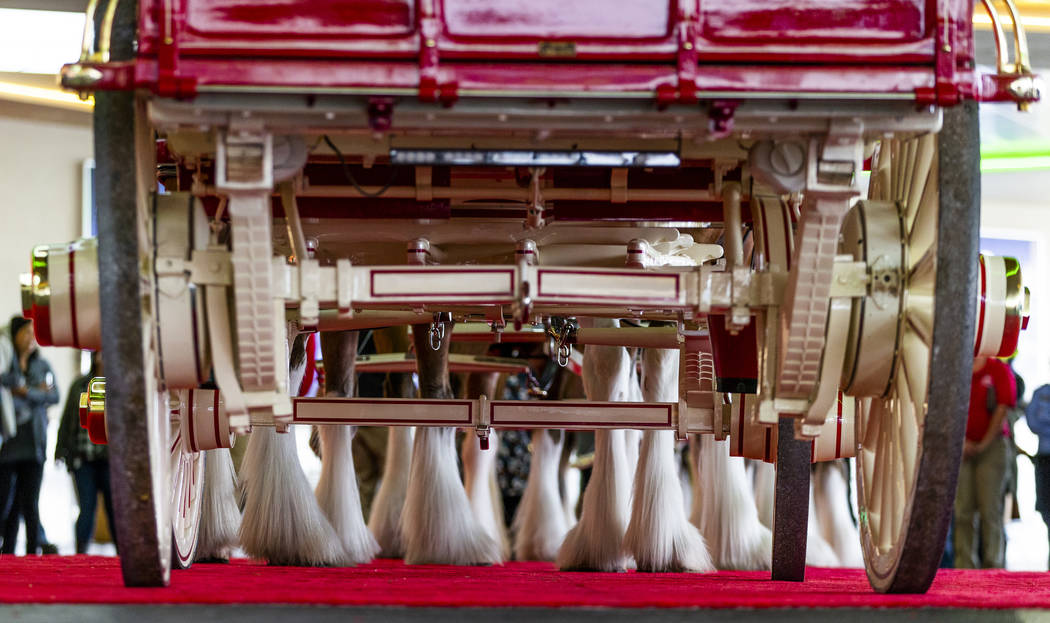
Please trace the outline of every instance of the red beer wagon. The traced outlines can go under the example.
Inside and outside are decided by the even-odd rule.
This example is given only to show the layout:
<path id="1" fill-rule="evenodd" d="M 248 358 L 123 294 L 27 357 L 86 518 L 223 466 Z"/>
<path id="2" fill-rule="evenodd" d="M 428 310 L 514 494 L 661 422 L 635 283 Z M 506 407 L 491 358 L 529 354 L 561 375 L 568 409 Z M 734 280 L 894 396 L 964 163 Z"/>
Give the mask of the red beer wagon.
<path id="1" fill-rule="evenodd" d="M 600 405 L 429 400 L 403 412 L 401 423 L 420 425 L 460 417 L 482 437 L 499 427 L 660 427 L 729 439 L 734 454 L 778 463 L 773 576 L 800 578 L 804 563 L 809 461 L 856 456 L 862 547 L 871 584 L 877 591 L 925 591 L 935 574 L 948 527 L 965 425 L 966 397 L 973 357 L 1013 352 L 1028 311 L 1016 261 L 978 257 L 979 173 L 977 101 L 1027 104 L 1039 98 L 1022 31 L 1011 1 L 1016 52 L 1010 61 L 999 14 L 991 7 L 1001 56 L 995 74 L 975 68 L 971 1 L 959 0 L 642 1 L 369 0 L 91 0 L 81 60 L 62 69 L 64 86 L 94 96 L 99 240 L 37 247 L 25 303 L 42 343 L 104 348 L 109 378 L 85 414 L 109 438 L 124 577 L 128 584 L 165 584 L 171 564 L 192 561 L 203 461 L 199 453 L 255 426 L 332 421 L 323 401 L 293 402 L 285 386 L 286 332 L 429 323 L 439 344 L 450 320 L 510 339 L 542 326 L 553 356 L 566 360 L 574 344 L 603 343 L 681 349 L 680 401 L 642 404 L 628 423 Z M 184 396 L 213 377 L 225 403 L 207 411 L 215 430 L 197 431 Z M 348 424 L 388 423 L 374 409 L 341 398 L 337 417 Z M 652 327 L 601 333 L 574 318 L 633 318 Z"/>

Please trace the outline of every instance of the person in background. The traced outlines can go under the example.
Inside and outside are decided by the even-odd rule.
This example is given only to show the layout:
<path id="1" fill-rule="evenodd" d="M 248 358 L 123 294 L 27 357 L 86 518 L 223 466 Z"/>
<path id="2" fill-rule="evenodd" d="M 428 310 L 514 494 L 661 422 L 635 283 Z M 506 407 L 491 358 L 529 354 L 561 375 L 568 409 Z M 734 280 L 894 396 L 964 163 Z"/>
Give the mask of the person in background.
<path id="1" fill-rule="evenodd" d="M 32 322 L 16 315 L 9 325 L 15 356 L 9 367 L 0 374 L 0 383 L 11 391 L 16 423 L 16 434 L 0 445 L 0 490 L 12 491 L 10 509 L 3 524 L 3 542 L 0 552 L 13 555 L 20 519 L 24 519 L 26 527 L 26 554 L 36 554 L 41 546 L 41 531 L 38 507 L 38 502 L 46 453 L 47 409 L 58 402 L 58 393 L 50 365 L 40 354 L 33 332 Z"/>
<path id="2" fill-rule="evenodd" d="M 107 446 L 93 444 L 86 430 L 79 425 L 79 396 L 87 391 L 90 380 L 97 376 L 104 376 L 103 359 L 100 350 L 92 353 L 90 370 L 87 374 L 76 379 L 70 387 L 60 423 L 55 450 L 55 460 L 64 462 L 73 479 L 78 500 L 79 514 L 75 524 L 76 554 L 85 554 L 94 533 L 98 495 L 102 494 L 104 507 L 110 527 L 114 525 Z"/>
<path id="3" fill-rule="evenodd" d="M 1028 427 L 1038 436 L 1039 441 L 1037 453 L 1032 459 L 1034 466 L 1036 496 L 1035 507 L 1040 514 L 1045 524 L 1050 532 L 1050 384 L 1045 384 L 1035 390 L 1025 412 L 1025 416 Z"/>
<path id="4" fill-rule="evenodd" d="M 962 461 L 954 510 L 954 551 L 956 568 L 1003 568 L 1005 563 L 1004 494 L 1009 482 L 1009 465 L 1010 453 L 1006 412 L 1017 401 L 1014 377 L 1006 363 L 994 358 L 980 358 L 974 361 L 969 410 Z"/>

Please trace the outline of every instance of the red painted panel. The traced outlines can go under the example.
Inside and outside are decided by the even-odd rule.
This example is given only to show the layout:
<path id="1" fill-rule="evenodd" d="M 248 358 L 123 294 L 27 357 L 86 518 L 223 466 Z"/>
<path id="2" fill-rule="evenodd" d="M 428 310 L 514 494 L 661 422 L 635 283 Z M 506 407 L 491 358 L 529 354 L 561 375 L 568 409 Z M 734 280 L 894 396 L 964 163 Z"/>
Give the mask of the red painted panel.
<path id="1" fill-rule="evenodd" d="M 249 37 L 260 36 L 286 36 L 307 39 L 316 37 L 371 36 L 393 36 L 410 34 L 414 29 L 413 1 L 409 0 L 185 0 L 186 25 L 189 30 L 202 35 L 229 35 Z"/>
<path id="2" fill-rule="evenodd" d="M 621 0 L 612 4 L 607 0 L 481 0 L 444 0 L 444 16 L 448 36 L 467 38 L 498 38 L 546 40 L 555 39 L 652 39 L 669 36 L 671 29 L 671 8 L 668 0 Z"/>
<path id="3" fill-rule="evenodd" d="M 732 2 L 706 1 L 701 3 L 701 25 L 703 36 L 713 41 L 730 42 L 776 41 L 789 40 L 803 42 L 851 41 L 858 42 L 899 42 L 914 41 L 924 37 L 926 30 L 926 0 L 736 0 Z"/>

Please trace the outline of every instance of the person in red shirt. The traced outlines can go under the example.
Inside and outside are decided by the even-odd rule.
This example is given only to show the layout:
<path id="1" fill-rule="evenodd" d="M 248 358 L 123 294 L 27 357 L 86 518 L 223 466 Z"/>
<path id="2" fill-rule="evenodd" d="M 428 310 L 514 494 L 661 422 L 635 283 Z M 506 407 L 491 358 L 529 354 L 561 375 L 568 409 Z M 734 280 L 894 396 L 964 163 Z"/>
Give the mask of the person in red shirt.
<path id="1" fill-rule="evenodd" d="M 1010 455 L 1009 448 L 1009 430 L 1005 416 L 1008 409 L 1016 404 L 1016 388 L 1013 374 L 1006 364 L 995 358 L 979 358 L 974 362 L 966 433 L 954 512 L 954 536 L 955 564 L 957 568 L 1003 568 L 1005 563 L 1004 496 L 1008 481 Z"/>

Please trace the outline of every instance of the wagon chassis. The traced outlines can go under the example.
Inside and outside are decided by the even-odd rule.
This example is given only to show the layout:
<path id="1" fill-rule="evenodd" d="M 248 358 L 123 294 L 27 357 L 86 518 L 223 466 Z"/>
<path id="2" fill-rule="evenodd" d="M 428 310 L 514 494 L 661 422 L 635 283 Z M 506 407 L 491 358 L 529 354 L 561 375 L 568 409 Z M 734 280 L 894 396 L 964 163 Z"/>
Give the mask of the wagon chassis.
<path id="1" fill-rule="evenodd" d="M 934 31 L 933 72 L 920 64 L 874 72 L 871 87 L 740 89 L 741 68 L 710 65 L 707 87 L 697 71 L 689 4 L 674 18 L 678 68 L 668 85 L 657 64 L 640 69 L 650 87 L 612 91 L 558 85 L 491 89 L 446 81 L 468 70 L 479 85 L 499 75 L 438 58 L 435 3 L 420 2 L 419 73 L 394 63 L 371 68 L 417 79 L 416 85 L 306 86 L 279 84 L 290 75 L 278 59 L 244 67 L 250 77 L 271 65 L 273 84 L 199 83 L 189 74 L 212 61 L 179 56 L 180 20 L 163 21 L 164 35 L 132 59 L 136 28 L 157 26 L 114 0 L 106 4 L 96 53 L 86 28 L 82 59 L 62 72 L 66 87 L 96 93 L 96 149 L 99 153 L 100 241 L 38 247 L 23 299 L 42 342 L 106 348 L 111 380 L 94 383 L 81 417 L 93 435 L 111 442 L 125 582 L 166 584 L 170 567 L 192 562 L 203 462 L 199 451 L 230 446 L 232 434 L 294 423 L 464 426 L 483 440 L 497 427 L 662 428 L 729 439 L 734 454 L 778 463 L 773 572 L 777 579 L 802 579 L 809 461 L 857 455 L 862 542 L 869 578 L 878 591 L 923 591 L 930 585 L 944 540 L 962 437 L 963 393 L 972 357 L 1012 351 L 1028 314 L 1017 266 L 1002 258 L 956 261 L 976 257 L 977 197 L 976 107 L 969 98 L 1025 104 L 1038 98 L 1014 8 L 1016 63 L 1000 61 L 997 76 L 980 78 L 957 60 L 968 52 L 954 3 Z M 545 321 L 553 327 L 549 355 L 565 362 L 573 345 L 607 344 L 680 350 L 678 403 L 516 402 L 490 400 L 291 399 L 284 374 L 289 336 L 302 331 L 428 324 L 432 344 L 448 338 L 450 324 L 487 323 L 494 342 Z M 416 200 L 408 219 L 316 217 L 296 204 L 312 197 L 348 200 Z M 312 184 L 303 167 L 333 159 L 314 152 L 321 142 L 332 148 L 343 170 L 388 167 L 388 184 Z M 710 171 L 711 184 L 663 188 L 632 184 L 632 175 L 662 166 Z M 433 182 L 434 168 L 495 166 L 525 175 L 517 180 Z M 672 329 L 566 330 L 561 319 L 603 317 L 671 322 Z M 591 164 L 609 172 L 608 186 L 559 184 L 547 169 Z M 175 192 L 156 192 L 157 131 L 176 165 Z M 593 207 L 564 208 L 581 197 L 620 207 L 620 220 L 603 218 Z M 476 231 L 494 232 L 496 252 L 478 243 Z M 536 81 L 536 66 L 521 64 L 516 78 Z M 872 174 L 867 199 L 859 199 L 866 162 Z M 721 222 L 721 245 L 701 234 Z M 418 209 L 435 198 L 448 205 L 436 213 Z M 413 183 L 394 183 L 396 169 L 412 172 Z M 697 204 L 685 210 L 659 210 L 674 203 Z M 335 225 L 353 240 L 341 247 Z M 771 81 L 777 68 L 755 66 Z M 220 390 L 200 389 L 211 376 Z"/>

